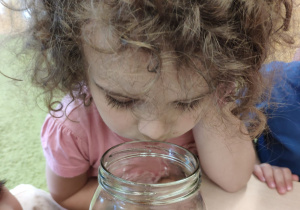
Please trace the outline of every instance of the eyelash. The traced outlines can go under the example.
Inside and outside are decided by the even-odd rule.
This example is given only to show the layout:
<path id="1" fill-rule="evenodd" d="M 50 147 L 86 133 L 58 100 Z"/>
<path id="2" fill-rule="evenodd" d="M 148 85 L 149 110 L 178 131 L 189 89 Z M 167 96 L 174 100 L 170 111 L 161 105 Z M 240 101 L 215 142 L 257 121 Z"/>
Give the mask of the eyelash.
<path id="1" fill-rule="evenodd" d="M 197 108 L 198 108 L 200 104 L 200 100 L 195 100 L 189 103 L 177 102 L 176 101 L 175 106 L 176 108 L 181 110 L 182 111 L 193 111 Z"/>
<path id="2" fill-rule="evenodd" d="M 128 109 L 132 107 L 138 100 L 133 99 L 128 101 L 120 101 L 108 95 L 105 95 L 107 102 L 108 100 L 108 106 L 109 104 L 112 108 L 123 109 Z M 175 108 L 180 110 L 183 111 L 192 111 L 199 107 L 200 101 L 201 100 L 195 100 L 190 103 L 176 102 L 175 104 Z"/>
<path id="3" fill-rule="evenodd" d="M 113 108 L 122 109 L 126 109 L 131 108 L 133 104 L 137 102 L 137 100 L 132 99 L 134 100 L 124 101 L 120 101 L 108 95 L 105 95 L 107 102 L 108 100 L 108 105 L 109 105 Z"/>

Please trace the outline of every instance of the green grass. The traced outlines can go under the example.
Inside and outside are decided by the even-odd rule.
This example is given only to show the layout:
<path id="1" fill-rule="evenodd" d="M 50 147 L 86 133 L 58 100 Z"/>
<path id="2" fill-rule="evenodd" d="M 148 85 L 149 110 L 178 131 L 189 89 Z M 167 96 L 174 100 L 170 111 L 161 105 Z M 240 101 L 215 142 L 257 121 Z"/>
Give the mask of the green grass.
<path id="1" fill-rule="evenodd" d="M 46 190 L 45 168 L 45 161 L 42 150 L 40 140 L 40 130 L 46 115 L 46 110 L 37 99 L 37 95 L 38 91 L 31 87 L 30 82 L 20 73 L 25 69 L 25 65 L 18 61 L 15 56 L 6 46 L 18 48 L 18 44 L 13 40 L 9 41 L 1 41 L 0 60 L 0 71 L 8 76 L 23 79 L 23 81 L 18 82 L 10 79 L 0 74 L 0 91 L 1 95 L 0 106 L 0 179 L 6 179 L 7 183 L 6 186 L 10 189 L 21 183 L 31 184 L 39 188 Z"/>

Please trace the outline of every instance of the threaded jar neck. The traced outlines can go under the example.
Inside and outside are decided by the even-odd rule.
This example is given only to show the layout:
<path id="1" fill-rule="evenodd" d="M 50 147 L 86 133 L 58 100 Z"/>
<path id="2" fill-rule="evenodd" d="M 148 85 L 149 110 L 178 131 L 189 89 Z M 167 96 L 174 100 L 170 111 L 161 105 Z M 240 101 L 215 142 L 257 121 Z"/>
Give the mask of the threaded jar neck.
<path id="1" fill-rule="evenodd" d="M 201 177 L 201 173 L 198 159 L 191 153 L 187 150 L 176 145 L 164 142 L 152 141 L 132 141 L 114 147 L 109 150 L 103 155 L 99 169 L 99 183 L 106 191 L 117 199 L 132 203 L 155 205 L 163 205 L 178 202 L 187 199 L 200 189 Z"/>

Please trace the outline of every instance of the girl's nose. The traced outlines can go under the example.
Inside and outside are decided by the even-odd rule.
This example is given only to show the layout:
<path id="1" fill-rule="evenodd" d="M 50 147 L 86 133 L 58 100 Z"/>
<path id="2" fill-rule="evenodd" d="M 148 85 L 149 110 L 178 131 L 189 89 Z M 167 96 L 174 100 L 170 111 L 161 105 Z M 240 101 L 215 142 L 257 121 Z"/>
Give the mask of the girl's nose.
<path id="1" fill-rule="evenodd" d="M 165 140 L 167 137 L 168 129 L 167 131 L 167 126 L 162 122 L 158 120 L 140 120 L 138 126 L 138 128 L 140 132 L 141 133 L 148 138 L 149 138 L 152 140 Z"/>

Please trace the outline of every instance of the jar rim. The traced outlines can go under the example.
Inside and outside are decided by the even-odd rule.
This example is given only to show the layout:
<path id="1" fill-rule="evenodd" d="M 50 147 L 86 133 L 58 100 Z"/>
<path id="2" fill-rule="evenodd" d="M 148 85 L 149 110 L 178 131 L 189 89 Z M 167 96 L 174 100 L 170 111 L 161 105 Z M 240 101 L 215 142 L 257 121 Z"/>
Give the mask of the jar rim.
<path id="1" fill-rule="evenodd" d="M 160 187 L 176 185 L 185 182 L 193 177 L 197 175 L 200 178 L 202 175 L 198 157 L 194 154 L 185 148 L 175 144 L 168 142 L 157 141 L 139 140 L 135 140 L 133 141 L 125 142 L 114 146 L 109 149 L 105 152 L 101 158 L 100 163 L 99 171 L 100 173 L 100 168 L 103 168 L 107 174 L 116 180 L 123 183 L 133 185 L 131 184 L 138 185 L 145 185 L 153 187 Z M 124 179 L 117 176 L 111 173 L 104 164 L 104 160 L 108 153 L 117 148 L 124 145 L 135 144 L 137 143 L 158 143 L 167 145 L 171 145 L 184 151 L 192 157 L 197 164 L 193 171 L 188 175 L 186 177 L 179 180 L 169 182 L 165 183 L 146 183 L 136 182 Z"/>

